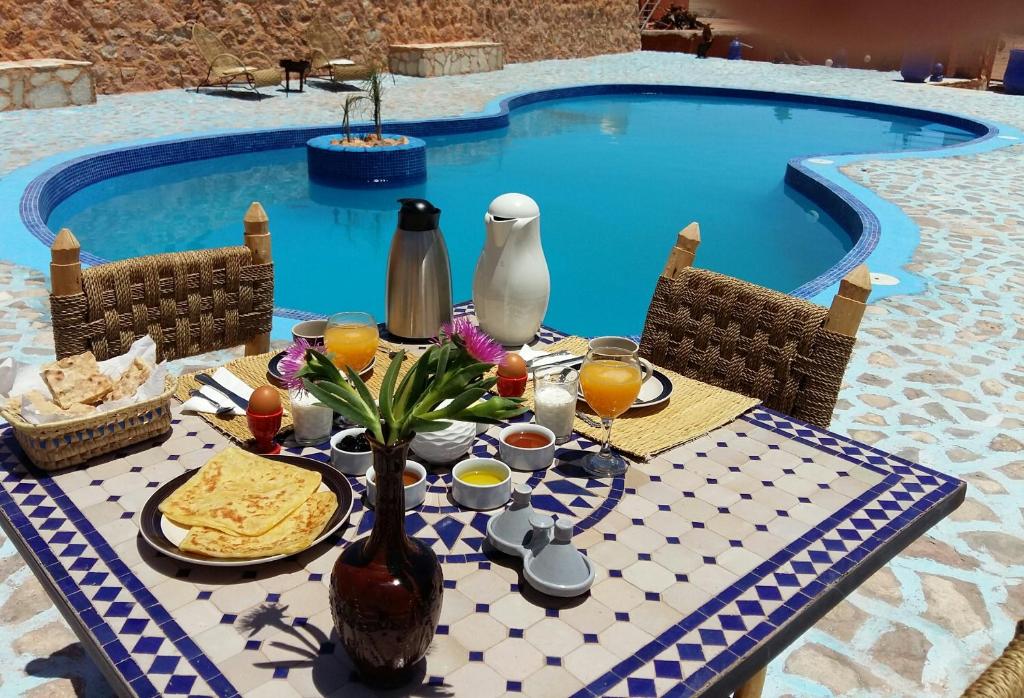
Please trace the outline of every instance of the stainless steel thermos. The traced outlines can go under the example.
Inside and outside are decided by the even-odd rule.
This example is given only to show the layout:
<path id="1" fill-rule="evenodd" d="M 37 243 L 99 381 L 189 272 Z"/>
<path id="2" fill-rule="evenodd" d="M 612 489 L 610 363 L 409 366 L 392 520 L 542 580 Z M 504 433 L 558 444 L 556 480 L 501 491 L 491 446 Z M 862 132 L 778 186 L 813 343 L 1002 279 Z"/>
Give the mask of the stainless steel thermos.
<path id="1" fill-rule="evenodd" d="M 403 338 L 426 338 L 436 336 L 442 324 L 452 320 L 452 298 L 450 262 L 444 238 L 438 226 L 441 211 L 425 199 L 399 199 L 401 207 L 389 254 L 386 282 L 386 326 L 390 333 Z"/>

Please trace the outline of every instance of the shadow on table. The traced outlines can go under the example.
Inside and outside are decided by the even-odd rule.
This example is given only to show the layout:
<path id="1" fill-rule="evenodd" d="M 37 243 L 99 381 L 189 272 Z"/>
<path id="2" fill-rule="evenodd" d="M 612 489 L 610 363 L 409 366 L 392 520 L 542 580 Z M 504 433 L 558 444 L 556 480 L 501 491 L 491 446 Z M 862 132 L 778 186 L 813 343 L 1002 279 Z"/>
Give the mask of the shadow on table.
<path id="1" fill-rule="evenodd" d="M 76 642 L 68 645 L 46 657 L 40 657 L 30 660 L 25 668 L 26 673 L 33 677 L 47 679 L 65 679 L 70 682 L 75 695 L 79 697 L 85 696 L 103 698 L 116 695 L 98 669 L 86 653 L 81 644 Z"/>
<path id="2" fill-rule="evenodd" d="M 266 640 L 265 644 L 278 650 L 295 654 L 295 658 L 255 663 L 255 667 L 276 670 L 311 669 L 313 681 L 319 692 L 326 695 L 339 687 L 338 675 L 345 677 L 341 683 L 360 681 L 338 639 L 336 631 L 332 630 L 329 636 L 321 629 L 308 623 L 294 624 L 287 613 L 288 607 L 277 603 L 265 603 L 241 617 L 237 623 L 237 628 L 251 637 L 266 629 L 281 633 L 285 640 Z M 374 691 L 378 696 L 453 696 L 453 691 L 448 686 L 424 683 L 426 676 L 426 660 L 420 660 L 414 678 L 405 686 L 384 691 Z"/>

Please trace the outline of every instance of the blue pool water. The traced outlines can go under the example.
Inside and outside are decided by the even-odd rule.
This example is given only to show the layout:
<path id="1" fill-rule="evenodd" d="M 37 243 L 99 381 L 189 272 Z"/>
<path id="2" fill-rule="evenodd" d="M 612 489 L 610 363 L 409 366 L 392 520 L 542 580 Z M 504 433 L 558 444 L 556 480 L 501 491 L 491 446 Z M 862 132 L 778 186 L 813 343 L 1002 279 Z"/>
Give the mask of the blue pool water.
<path id="1" fill-rule="evenodd" d="M 260 200 L 270 216 L 277 281 L 276 305 L 312 311 L 367 310 L 383 320 L 385 266 L 399 196 L 426 197 L 443 210 L 441 224 L 450 250 L 455 300 L 470 299 L 473 271 L 484 240 L 483 215 L 492 198 L 509 190 L 529 194 L 540 204 L 542 240 L 552 276 L 552 297 L 546 323 L 582 335 L 639 333 L 654 284 L 680 227 L 699 220 L 703 236 L 698 265 L 788 292 L 831 267 L 854 243 L 838 224 L 783 183 L 787 159 L 800 155 L 932 148 L 970 140 L 969 132 L 920 120 L 862 111 L 707 96 L 622 95 L 551 100 L 513 111 L 509 128 L 454 136 L 428 137 L 428 179 L 424 184 L 400 188 L 342 190 L 313 185 L 307 179 L 304 147 L 210 159 L 158 168 L 106 180 L 74 194 L 55 209 L 48 219 L 49 228 L 71 227 L 87 251 L 111 260 L 149 253 L 241 244 L 241 218 L 250 201 Z"/>

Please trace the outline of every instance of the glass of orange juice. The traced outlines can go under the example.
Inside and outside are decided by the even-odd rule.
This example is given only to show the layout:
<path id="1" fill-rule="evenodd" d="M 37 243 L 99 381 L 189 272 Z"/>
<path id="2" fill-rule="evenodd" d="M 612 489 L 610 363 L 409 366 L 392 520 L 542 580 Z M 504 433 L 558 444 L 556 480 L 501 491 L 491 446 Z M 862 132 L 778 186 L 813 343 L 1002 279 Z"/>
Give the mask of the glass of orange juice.
<path id="1" fill-rule="evenodd" d="M 343 373 L 346 367 L 350 368 L 358 374 L 368 368 L 375 356 L 379 340 L 378 324 L 370 314 L 359 312 L 345 312 L 332 315 L 329 319 L 324 334 L 325 349 L 332 361 Z"/>
<path id="2" fill-rule="evenodd" d="M 592 346 L 585 359 L 580 372 L 579 382 L 586 401 L 601 419 L 605 430 L 603 442 L 600 452 L 592 454 L 583 460 L 583 467 L 590 475 L 601 477 L 623 475 L 629 465 L 622 456 L 612 451 L 610 441 L 613 420 L 628 410 L 633 404 L 638 396 L 643 382 L 644 370 L 636 351 L 624 346 Z"/>

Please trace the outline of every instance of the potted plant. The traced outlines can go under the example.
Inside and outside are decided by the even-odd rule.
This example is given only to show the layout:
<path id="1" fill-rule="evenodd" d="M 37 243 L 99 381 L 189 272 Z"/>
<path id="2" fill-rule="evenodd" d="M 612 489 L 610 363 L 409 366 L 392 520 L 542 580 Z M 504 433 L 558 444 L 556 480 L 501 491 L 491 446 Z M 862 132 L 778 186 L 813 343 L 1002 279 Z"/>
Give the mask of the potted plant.
<path id="1" fill-rule="evenodd" d="M 400 135 L 383 135 L 382 105 L 385 88 L 385 79 L 388 74 L 383 72 L 378 66 L 374 66 L 368 76 L 362 84 L 363 95 L 349 95 L 343 104 L 343 122 L 344 138 L 332 142 L 332 144 L 353 147 L 383 147 L 408 144 L 408 137 Z M 374 131 L 353 137 L 349 124 L 350 111 L 354 104 L 365 100 L 370 103 L 372 120 L 374 125 Z"/>
<path id="2" fill-rule="evenodd" d="M 324 354 L 308 348 L 305 365 L 297 372 L 309 392 L 353 423 L 364 427 L 372 450 L 377 490 L 374 525 L 369 535 L 348 545 L 334 564 L 330 585 L 331 607 L 340 639 L 364 681 L 380 685 L 396 685 L 406 682 L 433 639 L 441 608 L 442 582 L 441 568 L 431 547 L 405 533 L 403 473 L 411 439 L 415 433 L 445 429 L 453 420 L 493 424 L 526 411 L 518 399 L 485 396 L 497 379 L 487 375 L 504 356 L 504 349 L 464 318 L 444 326 L 436 343 L 414 362 L 404 377 L 399 378 L 407 354 L 397 351 L 384 376 L 377 401 L 354 370 L 343 375 Z"/>
<path id="3" fill-rule="evenodd" d="M 319 136 L 307 141 L 307 162 L 310 179 L 315 182 L 334 186 L 403 185 L 424 181 L 426 177 L 426 145 L 423 140 L 403 135 L 383 133 L 382 105 L 387 74 L 378 67 L 374 67 L 362 86 L 364 94 L 347 96 L 342 106 L 342 133 Z M 362 133 L 353 133 L 351 122 L 357 106 L 364 102 L 369 102 L 374 130 Z"/>

